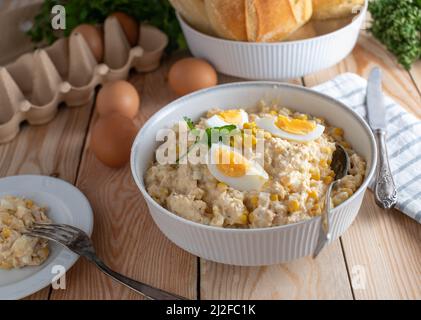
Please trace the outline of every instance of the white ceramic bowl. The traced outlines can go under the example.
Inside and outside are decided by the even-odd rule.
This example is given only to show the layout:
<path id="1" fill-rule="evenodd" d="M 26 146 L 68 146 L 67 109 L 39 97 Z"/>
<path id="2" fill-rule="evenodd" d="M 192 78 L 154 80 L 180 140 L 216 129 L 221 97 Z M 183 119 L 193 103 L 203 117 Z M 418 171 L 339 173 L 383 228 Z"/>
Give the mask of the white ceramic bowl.
<path id="1" fill-rule="evenodd" d="M 261 99 L 278 102 L 293 109 L 327 119 L 330 123 L 345 130 L 345 137 L 359 154 L 367 160 L 367 170 L 366 177 L 362 185 L 350 199 L 334 209 L 332 216 L 332 228 L 333 240 L 343 234 L 356 217 L 369 182 L 374 174 L 376 161 L 376 145 L 372 132 L 363 119 L 344 105 L 329 97 L 303 87 L 273 82 L 243 82 L 223 85 L 200 91 L 178 99 L 162 109 L 149 119 L 138 134 L 132 147 L 131 160 L 131 170 L 135 181 L 146 201 L 153 219 L 161 231 L 178 246 L 193 254 L 209 260 L 227 264 L 250 266 L 275 264 L 289 261 L 312 254 L 315 248 L 320 226 L 320 217 L 294 224 L 262 229 L 227 229 L 203 225 L 185 219 L 170 212 L 156 203 L 146 191 L 144 181 L 144 175 L 154 158 L 154 152 L 159 145 L 155 138 L 158 130 L 171 127 L 186 115 L 196 121 L 211 108 L 217 106 L 223 109 L 236 108 L 249 108 L 255 106 Z"/>
<path id="2" fill-rule="evenodd" d="M 367 11 L 367 1 L 359 15 L 348 25 L 332 33 L 305 40 L 271 43 L 256 43 L 226 40 L 210 36 L 197 31 L 187 24 L 178 13 L 177 16 L 190 50 L 194 56 L 206 59 L 220 72 L 229 75 L 247 79 L 264 80 L 282 80 L 301 77 L 334 65 L 342 60 L 351 52 L 355 45 Z"/>

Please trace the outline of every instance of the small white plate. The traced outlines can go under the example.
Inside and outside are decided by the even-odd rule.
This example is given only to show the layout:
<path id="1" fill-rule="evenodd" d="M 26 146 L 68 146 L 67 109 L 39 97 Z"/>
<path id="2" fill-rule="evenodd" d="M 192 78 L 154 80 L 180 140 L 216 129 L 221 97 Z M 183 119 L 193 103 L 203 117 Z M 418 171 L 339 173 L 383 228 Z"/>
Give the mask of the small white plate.
<path id="1" fill-rule="evenodd" d="M 62 180 L 46 176 L 26 175 L 0 178 L 0 198 L 9 195 L 19 196 L 31 199 L 39 205 L 47 207 L 47 215 L 54 223 L 67 224 L 72 225 L 81 229 L 91 236 L 93 225 L 93 213 L 90 204 L 84 195 L 74 186 Z M 78 259 L 78 255 L 57 244 L 50 242 L 50 256 L 42 265 L 35 267 L 25 267 L 20 269 L 4 270 L 0 270 L 0 299 L 19 299 L 32 294 L 51 284 L 52 280 L 57 273 L 53 273 L 53 266 L 63 266 L 67 272 Z"/>

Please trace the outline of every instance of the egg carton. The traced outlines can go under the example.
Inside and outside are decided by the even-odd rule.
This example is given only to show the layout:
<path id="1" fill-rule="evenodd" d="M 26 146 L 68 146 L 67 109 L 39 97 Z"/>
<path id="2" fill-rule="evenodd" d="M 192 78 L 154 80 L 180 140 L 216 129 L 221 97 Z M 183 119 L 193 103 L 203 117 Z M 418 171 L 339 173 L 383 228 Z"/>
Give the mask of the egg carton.
<path id="1" fill-rule="evenodd" d="M 31 125 L 39 125 L 47 123 L 54 118 L 58 110 L 58 105 L 64 102 L 68 107 L 92 105 L 96 87 L 110 81 L 127 79 L 130 69 L 134 68 L 137 72 L 150 72 L 158 67 L 164 50 L 168 43 L 168 37 L 157 28 L 147 25 L 140 25 L 139 42 L 135 47 L 131 47 L 119 22 L 115 17 L 108 17 L 104 23 L 104 63 L 98 63 L 83 36 L 79 33 L 74 33 L 68 38 L 59 39 L 49 47 L 43 48 L 20 56 L 15 62 L 0 68 L 0 144 L 11 141 L 19 132 L 21 122 L 26 121 Z"/>

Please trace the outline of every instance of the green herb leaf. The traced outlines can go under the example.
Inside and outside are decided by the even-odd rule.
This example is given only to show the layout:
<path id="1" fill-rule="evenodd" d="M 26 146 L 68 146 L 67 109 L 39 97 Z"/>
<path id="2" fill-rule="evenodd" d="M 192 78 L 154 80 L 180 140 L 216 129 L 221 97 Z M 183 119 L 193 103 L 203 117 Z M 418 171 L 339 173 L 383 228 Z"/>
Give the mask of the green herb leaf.
<path id="1" fill-rule="evenodd" d="M 373 19 L 370 31 L 374 36 L 386 46 L 388 50 L 396 56 L 400 64 L 409 70 L 413 63 L 421 57 L 421 0 L 371 0 L 369 3 L 369 10 Z"/>
<path id="2" fill-rule="evenodd" d="M 203 134 L 202 139 L 200 139 L 200 136 L 203 131 L 198 130 L 195 125 L 191 119 L 187 117 L 182 117 L 187 124 L 189 128 L 196 136 L 196 140 L 192 146 L 187 150 L 186 154 L 182 155 L 176 160 L 176 164 L 179 164 L 180 160 L 187 156 L 192 149 L 198 144 L 200 143 L 207 144 L 210 148 L 213 143 L 222 142 L 226 134 L 230 134 L 238 128 L 234 125 L 229 125 L 218 127 L 207 128 Z M 215 137 L 219 137 L 216 142 L 211 139 Z"/>
<path id="3" fill-rule="evenodd" d="M 207 142 L 209 147 L 214 143 L 223 141 L 224 135 L 224 134 L 228 133 L 229 134 L 238 128 L 234 125 L 226 125 L 226 126 L 207 128 L 206 131 Z M 212 136 L 213 132 L 218 138 L 218 141 L 213 141 Z"/>
<path id="4" fill-rule="evenodd" d="M 185 116 L 184 118 L 183 116 L 183 118 L 190 130 L 194 130 L 196 127 L 194 123 L 191 118 L 189 118 Z"/>

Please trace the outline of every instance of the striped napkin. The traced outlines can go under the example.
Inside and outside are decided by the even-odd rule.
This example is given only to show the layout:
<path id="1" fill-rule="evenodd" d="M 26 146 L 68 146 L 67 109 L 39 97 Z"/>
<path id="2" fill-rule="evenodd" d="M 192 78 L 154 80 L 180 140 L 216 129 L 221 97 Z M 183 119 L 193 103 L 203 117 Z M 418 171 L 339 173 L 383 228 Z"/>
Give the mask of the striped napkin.
<path id="1" fill-rule="evenodd" d="M 387 146 L 391 168 L 398 191 L 398 203 L 396 208 L 410 217 L 421 223 L 421 121 L 395 102 L 389 97 L 385 96 L 385 100 L 387 115 Z M 366 109 L 365 105 L 367 81 L 355 74 L 349 73 L 345 73 L 331 80 L 312 89 L 326 94 L 339 100 L 366 119 Z"/>

